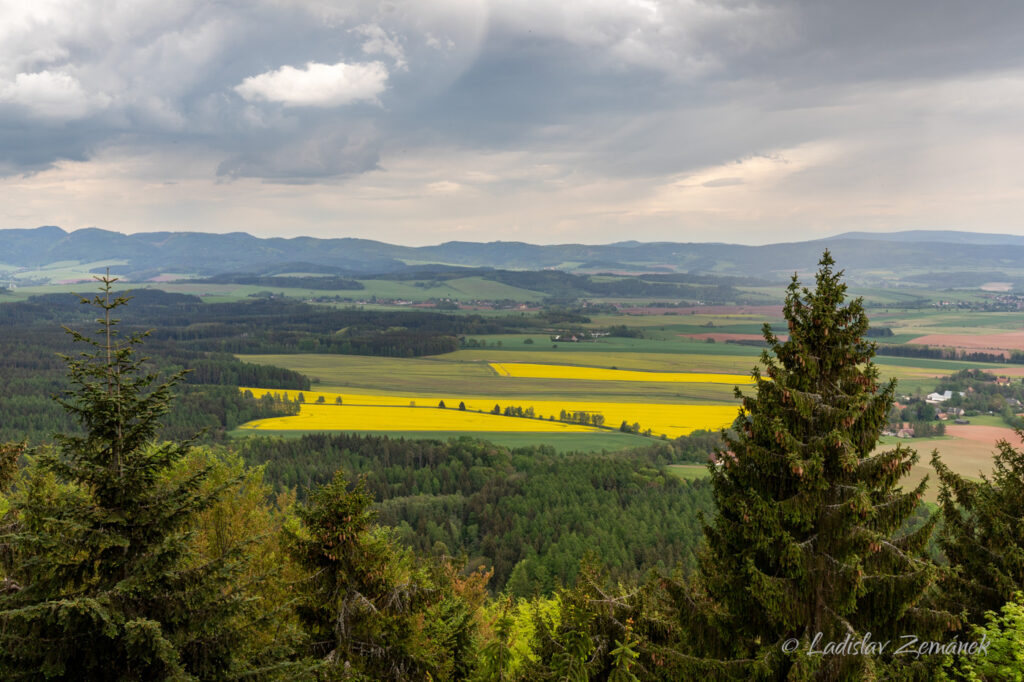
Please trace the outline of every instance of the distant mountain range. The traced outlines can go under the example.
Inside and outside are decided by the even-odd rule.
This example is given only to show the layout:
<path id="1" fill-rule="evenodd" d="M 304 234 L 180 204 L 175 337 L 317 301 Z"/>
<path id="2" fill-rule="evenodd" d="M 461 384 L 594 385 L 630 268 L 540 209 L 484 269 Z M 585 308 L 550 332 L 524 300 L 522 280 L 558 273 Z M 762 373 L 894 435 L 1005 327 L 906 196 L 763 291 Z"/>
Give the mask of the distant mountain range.
<path id="1" fill-rule="evenodd" d="M 992 245 L 1024 245 L 1024 236 L 993 233 L 979 233 L 959 231 L 924 230 L 911 230 L 888 233 L 848 232 L 829 238 L 835 240 L 868 240 L 915 243 L 923 243 L 927 242 L 953 244 Z"/>
<path id="2" fill-rule="evenodd" d="M 753 246 L 713 243 L 643 243 L 631 241 L 605 245 L 536 245 L 519 242 L 449 242 L 435 246 L 409 247 L 363 239 L 259 238 L 243 233 L 218 234 L 179 232 L 125 234 L 93 228 L 68 232 L 54 225 L 32 229 L 0 230 L 0 266 L 34 269 L 65 261 L 84 263 L 122 261 L 116 272 L 136 281 L 165 273 L 208 275 L 235 272 L 270 274 L 277 272 L 318 272 L 351 276 L 363 274 L 400 272 L 430 264 L 511 269 L 557 269 L 569 271 L 682 272 L 754 277 L 783 281 L 794 272 L 812 272 L 823 249 L 829 247 L 852 281 L 863 283 L 922 280 L 922 274 L 941 280 L 943 273 L 970 272 L 982 280 L 991 272 L 994 278 L 1024 275 L 1024 240 L 1023 236 L 917 230 L 891 233 L 851 232 L 820 240 Z"/>

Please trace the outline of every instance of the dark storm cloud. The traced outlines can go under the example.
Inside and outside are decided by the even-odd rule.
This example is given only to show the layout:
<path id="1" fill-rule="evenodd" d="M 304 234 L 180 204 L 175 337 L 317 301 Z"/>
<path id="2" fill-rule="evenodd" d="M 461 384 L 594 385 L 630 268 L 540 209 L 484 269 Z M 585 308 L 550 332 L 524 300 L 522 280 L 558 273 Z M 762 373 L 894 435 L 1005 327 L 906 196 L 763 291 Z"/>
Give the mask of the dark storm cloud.
<path id="1" fill-rule="evenodd" d="M 695 222 L 720 213 L 700 192 L 747 201 L 812 194 L 844 201 L 849 187 L 862 192 L 850 202 L 893 210 L 882 192 L 948 195 L 947 181 L 969 185 L 978 168 L 1005 169 L 1019 154 L 1018 125 L 1024 106 L 1022 33 L 1024 5 L 1018 2 L 879 1 L 843 2 L 761 2 L 682 0 L 392 0 L 146 1 L 114 6 L 87 0 L 38 0 L 0 8 L 0 175 L 34 173 L 60 162 L 148 156 L 167 178 L 189 177 L 227 184 L 239 180 L 336 185 L 372 177 L 363 195 L 375 201 L 424 201 L 403 207 L 406 215 L 451 211 L 468 225 L 483 224 L 494 202 L 528 190 L 551 198 L 578 189 L 564 224 L 589 224 L 577 209 L 609 196 L 624 204 L 601 207 L 611 226 L 636 214 L 654 225 L 669 225 L 681 210 Z M 737 225 L 763 215 L 755 212 L 728 220 Z M 649 197 L 653 208 L 625 205 Z"/>
<path id="2" fill-rule="evenodd" d="M 951 0 L 910 0 L 903 2 L 864 0 L 860 2 L 815 2 L 810 0 L 786 5 L 792 22 L 792 40 L 767 53 L 734 63 L 737 73 L 776 74 L 780 80 L 816 84 L 840 81 L 889 80 L 954 77 L 981 71 L 1019 67 L 1024 60 L 1020 45 L 1020 32 L 1024 24 L 1024 5 L 1013 0 L 998 0 L 982 3 Z"/>
<path id="3" fill-rule="evenodd" d="M 388 13 L 373 3 L 204 3 L 185 3 L 146 22 L 127 16 L 104 17 L 89 3 L 50 3 L 19 31 L 8 27 L 9 46 L 0 80 L 0 155 L 8 172 L 37 170 L 59 159 L 81 160 L 107 143 L 130 136 L 136 144 L 155 147 L 191 139 L 221 154 L 220 174 L 278 179 L 347 175 L 377 168 L 382 146 L 444 142 L 459 147 L 498 148 L 545 143 L 549 127 L 573 125 L 565 139 L 553 141 L 629 173 L 664 172 L 665 133 L 656 124 L 674 119 L 685 124 L 671 137 L 691 152 L 674 154 L 674 168 L 732 158 L 770 140 L 777 146 L 805 123 L 772 123 L 778 111 L 821 107 L 855 84 L 935 78 L 1020 66 L 1023 52 L 1018 48 L 1024 5 L 1014 2 L 986 3 L 985 11 L 968 2 L 617 3 L 568 1 L 564 3 L 459 3 L 418 6 L 396 3 Z M 373 106 L 354 105 L 341 94 L 327 113 L 271 88 L 247 99 L 240 83 L 285 68 L 375 63 L 384 71 Z M 741 127 L 723 136 L 721 114 L 729 107 L 743 108 L 748 115 L 728 116 Z M 602 156 L 619 148 L 624 139 L 638 157 Z M 652 123 L 647 130 L 636 128 L 637 116 Z M 33 53 L 24 48 L 45 31 Z"/>

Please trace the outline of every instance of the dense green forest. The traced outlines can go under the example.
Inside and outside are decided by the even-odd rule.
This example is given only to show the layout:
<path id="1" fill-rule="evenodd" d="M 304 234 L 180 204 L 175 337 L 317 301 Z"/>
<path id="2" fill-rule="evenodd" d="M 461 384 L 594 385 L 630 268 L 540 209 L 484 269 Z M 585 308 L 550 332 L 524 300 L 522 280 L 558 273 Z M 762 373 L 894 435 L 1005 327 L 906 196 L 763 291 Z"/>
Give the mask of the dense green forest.
<path id="1" fill-rule="evenodd" d="M 664 464 L 679 460 L 669 445 L 626 453 L 560 455 L 545 446 L 510 450 L 469 438 L 447 442 L 393 439 L 352 435 L 311 434 L 298 439 L 248 438 L 237 448 L 247 463 L 265 465 L 265 479 L 279 489 L 295 488 L 301 494 L 329 482 L 339 467 L 351 475 L 366 475 L 366 489 L 378 503 L 380 523 L 396 528 L 398 538 L 416 551 L 437 556 L 465 556 L 472 566 L 485 565 L 494 572 L 489 588 L 500 591 L 507 585 L 516 596 L 550 593 L 559 584 L 571 584 L 585 555 L 596 551 L 613 574 L 637 578 L 650 569 L 693 568 L 694 551 L 700 536 L 698 512 L 711 513 L 710 489 L 706 481 L 683 481 L 665 473 Z"/>
<path id="2" fill-rule="evenodd" d="M 911 486 L 903 480 L 919 457 L 905 446 L 876 450 L 897 386 L 880 381 L 861 300 L 851 301 L 827 251 L 811 289 L 791 283 L 784 306 L 790 335 L 784 342 L 770 333 L 741 416 L 716 446 L 713 435 L 698 434 L 693 441 L 601 456 L 557 455 L 544 448 L 509 450 L 469 439 L 446 443 L 321 436 L 290 441 L 252 439 L 234 448 L 163 438 L 162 426 L 185 376 L 142 359 L 138 328 L 115 321 L 126 300 L 110 296 L 109 286 L 92 302 L 100 327 L 76 334 L 57 393 L 74 429 L 37 448 L 15 441 L 0 446 L 0 678 L 9 679 L 610 680 L 1004 680 L 1024 675 L 1018 649 L 1024 610 L 1024 452 L 1001 441 L 992 477 L 976 481 L 956 475 L 933 453 L 939 486 L 939 512 L 933 515 L 920 504 L 927 481 Z M 708 481 L 687 483 L 666 477 L 663 465 L 709 444 L 717 448 Z"/>
<path id="3" fill-rule="evenodd" d="M 150 344 L 165 342 L 183 350 L 229 353 L 277 353 L 314 352 L 408 357 L 449 352 L 458 348 L 458 336 L 470 334 L 493 334 L 541 327 L 543 322 L 520 315 L 486 318 L 479 315 L 454 315 L 423 311 L 377 311 L 312 305 L 294 301 L 255 299 L 251 301 L 206 304 L 197 297 L 146 289 L 133 292 L 133 305 L 124 322 L 134 328 L 153 329 Z M 78 296 L 69 294 L 50 294 L 32 297 L 28 301 L 0 305 L 0 328 L 85 321 Z"/>
<path id="4" fill-rule="evenodd" d="M 74 295 L 35 297 L 26 302 L 0 305 L 0 390 L 0 440 L 50 441 L 55 432 L 69 432 L 76 428 L 75 423 L 52 398 L 66 388 L 65 365 L 60 356 L 76 352 L 71 339 L 60 327 L 60 323 L 89 324 L 92 317 Z M 182 395 L 163 420 L 163 437 L 176 438 L 188 437 L 203 428 L 204 439 L 221 439 L 225 432 L 249 420 L 290 413 L 295 406 L 248 400 L 237 391 L 238 385 L 257 385 L 272 388 L 309 390 L 309 378 L 291 370 L 242 362 L 228 353 L 195 349 L 151 335 L 147 343 L 147 366 L 169 373 L 188 369 L 178 393 Z M 139 329 L 148 329 L 147 322 L 166 313 L 169 324 L 177 319 L 182 325 L 195 302 L 190 298 L 145 291 L 139 292 L 137 308 L 146 310 L 147 319 L 127 308 L 124 323 Z"/>
<path id="5" fill-rule="evenodd" d="M 407 311 L 391 312 L 343 310 L 294 302 L 258 300 L 238 303 L 205 304 L 197 297 L 145 289 L 132 292 L 132 302 L 122 315 L 125 330 L 150 332 L 145 349 L 153 366 L 171 373 L 186 368 L 187 400 L 180 400 L 164 420 L 167 437 L 179 437 L 195 429 L 206 428 L 205 437 L 216 439 L 245 421 L 280 414 L 289 407 L 252 401 L 227 388 L 241 386 L 309 390 L 309 379 L 294 371 L 238 361 L 232 353 L 320 352 L 407 356 L 448 352 L 459 348 L 458 335 L 465 333 L 497 333 L 538 323 L 516 315 L 489 320 L 475 315 L 452 315 Z M 91 325 L 93 317 L 74 294 L 51 294 L 0 305 L 0 373 L 5 379 L 0 385 L 0 439 L 48 440 L 54 432 L 74 429 L 74 424 L 50 398 L 62 388 L 64 367 L 58 354 L 72 352 L 71 341 L 60 325 Z"/>

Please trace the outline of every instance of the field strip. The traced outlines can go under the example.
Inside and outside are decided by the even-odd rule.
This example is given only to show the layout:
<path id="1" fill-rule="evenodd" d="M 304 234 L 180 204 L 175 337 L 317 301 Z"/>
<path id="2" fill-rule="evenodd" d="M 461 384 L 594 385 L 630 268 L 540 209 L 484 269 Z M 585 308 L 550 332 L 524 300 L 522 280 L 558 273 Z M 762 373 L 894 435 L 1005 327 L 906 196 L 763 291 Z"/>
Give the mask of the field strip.
<path id="1" fill-rule="evenodd" d="M 429 407 L 373 405 L 352 405 L 304 404 L 298 415 L 265 419 L 247 423 L 242 428 L 261 430 L 291 430 L 406 431 L 526 432 L 551 433 L 600 432 L 597 428 L 554 421 L 508 417 L 486 413 Z"/>
<path id="2" fill-rule="evenodd" d="M 748 375 L 712 373 L 684 372 L 666 372 L 635 370 L 625 370 L 566 365 L 530 363 L 490 362 L 489 364 L 499 375 L 516 378 L 584 380 L 603 381 L 636 381 L 666 383 L 710 383 L 740 385 L 753 385 L 753 379 Z"/>
<path id="3" fill-rule="evenodd" d="M 605 427 L 618 428 L 623 421 L 629 425 L 638 424 L 641 431 L 650 430 L 653 436 L 678 437 L 699 429 L 715 430 L 730 425 L 738 413 L 736 404 L 702 405 L 670 403 L 610 402 L 532 399 L 452 395 L 443 397 L 412 394 L 373 395 L 346 392 L 290 391 L 241 387 L 240 391 L 251 391 L 256 399 L 268 394 L 295 401 L 301 392 L 302 402 L 299 415 L 273 418 L 247 423 L 244 428 L 270 429 L 424 431 L 434 430 L 556 432 L 585 430 L 594 432 L 594 427 L 568 423 L 561 420 L 563 413 L 602 414 Z M 531 409 L 536 418 L 512 417 L 492 413 L 496 407 L 500 413 L 507 408 Z M 438 408 L 442 400 L 446 408 Z"/>

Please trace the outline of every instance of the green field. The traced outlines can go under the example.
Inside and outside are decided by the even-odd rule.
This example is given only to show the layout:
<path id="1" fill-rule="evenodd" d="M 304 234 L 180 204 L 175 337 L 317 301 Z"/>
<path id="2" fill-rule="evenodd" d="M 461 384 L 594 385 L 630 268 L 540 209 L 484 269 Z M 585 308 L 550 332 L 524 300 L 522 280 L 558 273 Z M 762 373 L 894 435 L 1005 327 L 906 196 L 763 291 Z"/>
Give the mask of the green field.
<path id="1" fill-rule="evenodd" d="M 736 404 L 731 386 L 721 384 L 669 384 L 650 382 L 567 380 L 499 377 L 487 362 L 532 362 L 653 371 L 728 373 L 747 376 L 760 358 L 760 348 L 729 343 L 709 343 L 686 335 L 731 334 L 759 335 L 765 321 L 781 328 L 781 315 L 770 311 L 754 314 L 715 307 L 715 312 L 687 311 L 681 314 L 633 315 L 593 313 L 588 324 L 557 324 L 536 333 L 477 336 L 472 339 L 485 345 L 435 357 L 407 359 L 330 355 L 263 355 L 242 357 L 248 361 L 292 368 L 312 378 L 314 389 L 376 393 L 414 393 L 421 396 L 488 395 L 525 405 L 532 399 L 541 400 Z M 919 307 L 928 300 L 980 302 L 985 294 L 977 291 L 936 292 L 914 286 L 894 289 L 852 287 L 851 294 L 865 296 L 873 327 L 890 327 L 896 335 L 877 339 L 882 344 L 902 344 L 926 334 L 998 334 L 1024 327 L 1021 314 Z M 441 281 L 362 280 L 364 290 L 325 291 L 315 288 L 317 277 L 310 277 L 310 288 L 297 288 L 188 282 L 164 283 L 124 283 L 121 289 L 144 287 L 197 295 L 210 302 L 243 300 L 256 293 L 271 291 L 298 299 L 334 295 L 355 300 L 396 299 L 419 301 L 433 299 L 538 301 L 545 295 L 474 276 Z M 923 394 L 934 390 L 940 377 L 970 366 L 999 374 L 1009 366 L 1002 364 L 880 356 L 875 359 L 882 378 L 896 377 L 898 394 Z M 620 433 L 541 436 L 515 433 L 486 435 L 490 440 L 511 446 L 548 441 L 558 449 L 599 450 L 652 441 Z M 993 443 L 949 438 L 909 443 L 920 449 L 936 447 L 970 467 L 987 460 Z M 640 330 L 645 338 L 602 337 L 592 342 L 551 342 L 550 335 L 560 329 L 588 328 L 598 331 L 618 324 Z M 65 262 L 8 275 L 15 278 L 90 279 L 88 270 L 117 262 L 86 263 Z M 81 290 L 87 285 L 53 284 L 21 287 L 3 296 L 3 300 L 23 299 L 32 294 Z M 765 303 L 777 302 L 783 290 L 779 287 L 743 288 L 765 297 Z M 970 423 L 988 427 L 1002 426 L 1001 417 L 973 417 Z M 466 434 L 395 432 L 404 437 L 443 437 Z M 473 312 L 489 316 L 508 316 L 509 310 Z M 395 310 L 394 306 L 366 304 L 365 309 Z M 614 298 L 628 307 L 645 301 Z M 922 464 L 915 470 L 918 477 L 928 468 Z"/>
<path id="2" fill-rule="evenodd" d="M 604 337 L 592 342 L 551 342 L 548 334 L 506 334 L 473 337 L 486 347 L 469 348 L 440 356 L 410 359 L 325 355 L 270 355 L 242 357 L 249 361 L 287 367 L 301 372 L 315 380 L 314 390 L 356 390 L 373 393 L 411 392 L 426 396 L 460 394 L 496 395 L 526 403 L 531 399 L 635 401 L 736 404 L 731 386 L 706 384 L 664 384 L 616 381 L 578 381 L 498 377 L 487 362 L 529 362 L 654 371 L 728 373 L 747 375 L 760 359 L 760 348 L 720 342 L 708 343 L 687 338 L 681 334 L 724 333 L 756 334 L 764 323 L 778 320 L 750 315 L 697 314 L 644 316 L 594 315 L 589 326 L 595 329 L 620 324 L 640 328 L 646 338 Z M 924 333 L 951 333 L 972 328 L 978 333 L 996 333 L 1020 323 L 1020 317 L 1001 313 L 983 314 L 958 311 L 878 311 L 876 326 L 889 326 L 908 333 L 880 340 L 885 343 L 896 343 Z M 880 356 L 875 358 L 881 377 L 898 379 L 897 394 L 922 394 L 934 390 L 940 378 L 965 367 L 978 368 L 998 374 L 1008 366 L 1001 364 Z M 915 482 L 930 472 L 926 457 L 933 447 L 945 453 L 954 469 L 969 475 L 985 468 L 995 443 L 948 437 L 906 442 L 922 453 L 922 461 L 913 470 Z M 550 443 L 557 448 L 595 450 L 628 445 L 616 434 L 592 436 L 559 436 L 567 440 Z M 545 438 L 522 433 L 504 435 L 478 434 L 496 442 L 512 445 L 544 442 Z M 703 467 L 673 469 L 674 474 L 690 478 L 707 474 Z M 1000 417 L 972 418 L 972 425 L 1002 426 Z M 926 498 L 934 500 L 934 487 Z"/>
<path id="3" fill-rule="evenodd" d="M 539 445 L 549 446 L 558 452 L 591 452 L 614 451 L 635 447 L 649 446 L 653 440 L 640 436 L 610 431 L 597 433 L 561 434 L 536 434 L 520 432 L 487 432 L 472 435 L 505 447 L 512 448 Z M 442 441 L 467 437 L 467 432 L 437 431 L 358 431 L 363 434 L 385 436 L 394 439 L 429 439 Z M 306 432 L 291 430 L 286 431 L 237 429 L 228 433 L 231 438 L 241 438 L 267 436 L 294 438 L 301 437 Z"/>
<path id="4" fill-rule="evenodd" d="M 315 288 L 317 278 L 309 277 L 310 287 L 191 282 L 122 282 L 117 289 L 152 288 L 177 293 L 196 295 L 211 303 L 243 300 L 255 294 L 269 292 L 283 296 L 303 300 L 326 296 L 338 296 L 356 301 L 367 301 L 375 297 L 381 299 L 400 299 L 415 302 L 449 298 L 464 301 L 509 299 L 519 301 L 541 301 L 544 294 L 476 277 L 453 279 L 430 287 L 428 282 L 402 281 L 380 280 L 360 280 L 365 289 L 328 290 Z M 32 272 L 52 280 L 91 279 L 88 269 L 114 263 L 101 262 L 78 265 L 68 265 L 58 269 Z M 10 300 L 23 299 L 30 295 L 82 290 L 90 285 L 52 283 L 19 287 Z M 18 273 L 25 277 L 29 273 Z M 509 311 L 499 311 L 505 315 Z"/>
<path id="5" fill-rule="evenodd" d="M 547 399 L 584 401 L 599 400 L 631 402 L 674 402 L 731 404 L 733 400 L 732 387 L 726 384 L 644 382 L 640 381 L 601 381 L 553 379 L 511 378 L 500 376 L 488 365 L 487 361 L 501 361 L 503 354 L 497 351 L 489 356 L 471 359 L 450 357 L 406 359 L 359 356 L 306 354 L 300 355 L 239 355 L 244 361 L 279 366 L 301 372 L 313 380 L 315 390 L 344 392 L 347 388 L 375 394 L 414 393 L 430 397 L 487 395 L 522 401 Z M 586 363 L 592 366 L 611 367 L 615 364 Z M 622 369 L 646 369 L 623 364 Z"/>
<path id="6" fill-rule="evenodd" d="M 700 464 L 678 464 L 676 465 L 670 465 L 666 467 L 666 471 L 672 475 L 684 480 L 692 480 L 706 478 L 711 475 L 706 465 Z"/>
<path id="7" fill-rule="evenodd" d="M 519 301 L 539 301 L 545 298 L 545 294 L 508 285 L 479 277 L 465 277 L 434 283 L 427 281 L 397 281 L 376 279 L 360 280 L 365 289 L 347 294 L 364 301 L 372 297 L 423 301 L 433 298 L 439 299 L 448 298 L 463 300 L 492 300 L 509 299 Z"/>
<path id="8" fill-rule="evenodd" d="M 95 273 L 90 271 L 126 264 L 126 260 L 111 259 L 84 263 L 77 261 L 63 261 L 51 263 L 45 266 L 34 269 L 20 269 L 12 266 L 0 265 L 0 273 L 16 282 L 30 280 L 39 280 L 43 279 L 53 281 L 85 279 L 91 281 Z"/>

